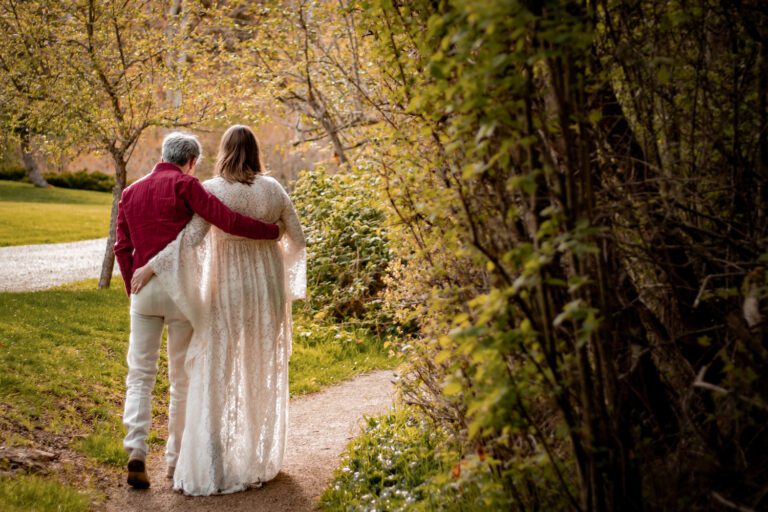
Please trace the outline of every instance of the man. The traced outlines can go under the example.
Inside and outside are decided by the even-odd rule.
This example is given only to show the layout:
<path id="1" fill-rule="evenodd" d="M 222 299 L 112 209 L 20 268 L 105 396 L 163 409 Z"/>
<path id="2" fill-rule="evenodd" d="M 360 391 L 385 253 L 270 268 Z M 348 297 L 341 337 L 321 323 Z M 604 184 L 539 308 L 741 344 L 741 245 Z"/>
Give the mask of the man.
<path id="1" fill-rule="evenodd" d="M 278 239 L 281 232 L 278 225 L 265 223 L 234 212 L 205 190 L 193 174 L 202 151 L 199 141 L 191 135 L 176 132 L 168 135 L 162 144 L 162 161 L 156 165 L 152 172 L 123 191 L 119 205 L 116 243 L 114 249 L 131 303 L 131 332 L 129 342 L 127 388 L 123 421 L 127 430 L 124 446 L 129 455 L 128 470 L 128 483 L 135 488 L 146 489 L 150 484 L 146 471 L 147 438 L 151 422 L 151 399 L 156 376 L 163 324 L 168 326 L 168 351 L 170 394 L 168 437 L 166 447 L 167 475 L 172 478 L 183 434 L 188 380 L 184 367 L 185 356 L 192 334 L 191 324 L 181 313 L 157 279 L 153 279 L 137 293 L 131 295 L 132 274 L 177 237 L 195 213 L 227 233 L 254 239 Z"/>

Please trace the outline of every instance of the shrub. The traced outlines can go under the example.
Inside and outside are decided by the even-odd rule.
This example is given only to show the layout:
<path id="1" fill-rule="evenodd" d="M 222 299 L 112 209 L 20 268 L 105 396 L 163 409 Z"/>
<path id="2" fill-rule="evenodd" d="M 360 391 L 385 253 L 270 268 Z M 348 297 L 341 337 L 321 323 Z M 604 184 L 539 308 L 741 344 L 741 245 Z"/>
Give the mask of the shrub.
<path id="1" fill-rule="evenodd" d="M 484 454 L 473 453 L 462 457 L 449 442 L 450 436 L 416 408 L 405 407 L 385 416 L 368 418 L 362 434 L 351 443 L 343 458 L 342 466 L 336 472 L 333 480 L 320 499 L 321 511 L 367 511 L 371 510 L 404 511 L 478 511 L 507 510 L 509 506 L 499 478 L 491 471 L 492 461 Z"/>
<path id="2" fill-rule="evenodd" d="M 308 256 L 311 262 L 308 269 L 308 285 L 310 289 L 309 307 L 320 319 L 324 318 L 368 320 L 375 323 L 382 322 L 379 293 L 384 288 L 382 278 L 390 257 L 383 213 L 371 191 L 377 189 L 377 176 L 358 171 L 342 174 L 329 175 L 322 170 L 303 171 L 296 181 L 292 195 L 307 236 Z"/>
<path id="3" fill-rule="evenodd" d="M 768 506 L 768 468 L 767 392 L 768 286 L 764 272 L 767 237 L 765 154 L 768 143 L 764 105 L 768 90 L 758 54 L 764 43 L 754 29 L 753 13 L 739 4 L 700 4 L 695 12 L 668 1 L 617 2 L 611 6 L 573 2 L 418 2 L 408 10 L 395 1 L 363 1 L 359 30 L 371 35 L 382 91 L 392 91 L 374 105 L 392 106 L 372 147 L 399 222 L 413 249 L 395 252 L 389 298 L 408 309 L 399 315 L 418 317 L 422 336 L 408 353 L 414 387 L 407 399 L 416 400 L 469 451 L 479 444 L 495 461 L 515 510 L 553 510 L 550 494 L 557 493 L 570 510 L 766 510 Z M 709 36 L 714 32 L 731 35 L 727 43 Z"/>
<path id="4" fill-rule="evenodd" d="M 23 167 L 11 165 L 0 165 L 0 180 L 21 181 L 25 179 L 27 175 L 26 171 Z"/>
<path id="5" fill-rule="evenodd" d="M 115 181 L 114 177 L 108 175 L 97 171 L 93 172 L 89 172 L 85 170 L 74 172 L 44 173 L 44 177 L 51 185 L 64 188 L 99 191 L 111 191 L 115 185 Z"/>
<path id="6" fill-rule="evenodd" d="M 112 191 L 115 183 L 114 177 L 98 171 L 90 172 L 85 170 L 74 172 L 52 172 L 44 173 L 43 176 L 50 185 L 63 188 L 98 191 Z M 26 170 L 22 166 L 0 164 L 0 180 L 17 181 L 29 181 Z"/>

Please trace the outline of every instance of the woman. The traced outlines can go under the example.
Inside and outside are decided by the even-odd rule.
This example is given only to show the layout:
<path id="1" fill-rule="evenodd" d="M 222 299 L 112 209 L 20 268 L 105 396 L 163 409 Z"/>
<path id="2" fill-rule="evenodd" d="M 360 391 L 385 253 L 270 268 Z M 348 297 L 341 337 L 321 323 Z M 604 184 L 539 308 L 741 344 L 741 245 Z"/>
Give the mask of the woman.
<path id="1" fill-rule="evenodd" d="M 194 333 L 186 359 L 186 368 L 189 380 L 185 427 L 174 477 L 174 488 L 190 495 L 224 494 L 238 491 L 274 478 L 281 467 L 286 443 L 288 392 L 288 361 L 291 351 L 291 301 L 305 296 L 306 284 L 306 253 L 304 236 L 292 203 L 281 185 L 274 179 L 264 175 L 255 136 L 247 126 L 234 125 L 222 137 L 215 170 L 218 176 L 204 183 L 205 188 L 234 211 L 272 223 L 283 223 L 286 229 L 280 241 L 256 241 L 227 234 L 195 216 L 178 238 L 154 257 L 149 264 L 177 305 L 193 324 Z"/>

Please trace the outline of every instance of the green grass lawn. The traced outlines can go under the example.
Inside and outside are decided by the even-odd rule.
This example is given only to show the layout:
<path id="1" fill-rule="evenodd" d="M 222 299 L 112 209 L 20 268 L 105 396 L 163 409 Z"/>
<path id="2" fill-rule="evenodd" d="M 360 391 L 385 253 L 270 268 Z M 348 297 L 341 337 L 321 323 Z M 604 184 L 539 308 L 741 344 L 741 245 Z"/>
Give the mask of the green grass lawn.
<path id="1" fill-rule="evenodd" d="M 95 464 L 122 465 L 125 461 L 121 443 L 123 433 L 121 419 L 129 328 L 128 305 L 120 278 L 114 278 L 111 290 L 96 290 L 95 280 L 45 291 L 21 293 L 0 293 L 0 445 L 37 445 L 41 435 L 70 440 L 69 447 L 84 454 Z M 290 363 L 290 386 L 293 395 L 311 392 L 369 370 L 392 367 L 398 362 L 389 357 L 382 341 L 350 328 L 319 324 L 303 317 L 295 317 L 293 354 Z M 149 441 L 164 445 L 168 387 L 165 351 L 163 346 L 155 393 L 153 430 Z M 0 503 L 9 498 L 6 493 L 20 487 L 7 481 L 0 486 Z M 26 488 L 35 487 L 39 482 L 33 479 L 25 482 Z"/>
<path id="2" fill-rule="evenodd" d="M 30 184 L 0 180 L 0 246 L 66 242 L 104 237 L 108 234 L 110 211 L 112 197 L 111 193 L 54 188 L 37 188 Z"/>

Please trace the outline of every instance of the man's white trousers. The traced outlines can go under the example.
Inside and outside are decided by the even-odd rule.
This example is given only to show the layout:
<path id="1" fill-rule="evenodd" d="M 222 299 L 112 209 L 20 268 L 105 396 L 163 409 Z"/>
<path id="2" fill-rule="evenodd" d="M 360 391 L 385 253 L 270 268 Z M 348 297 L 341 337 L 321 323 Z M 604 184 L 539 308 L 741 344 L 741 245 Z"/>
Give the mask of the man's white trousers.
<path id="1" fill-rule="evenodd" d="M 123 445 L 128 450 L 137 450 L 145 455 L 148 451 L 147 440 L 150 430 L 152 409 L 151 404 L 164 323 L 168 329 L 168 356 L 170 391 L 168 437 L 166 445 L 166 460 L 169 466 L 175 467 L 184 427 L 188 380 L 184 365 L 187 351 L 193 332 L 190 322 L 185 318 L 165 291 L 157 278 L 152 278 L 138 294 L 132 294 L 130 307 L 131 329 L 127 359 L 128 364 L 127 389 L 123 422 L 127 430 Z"/>

